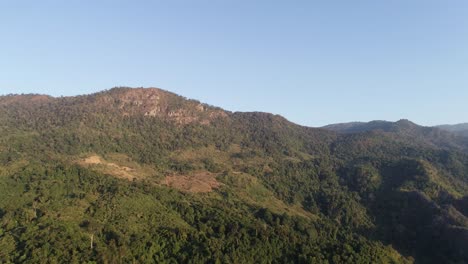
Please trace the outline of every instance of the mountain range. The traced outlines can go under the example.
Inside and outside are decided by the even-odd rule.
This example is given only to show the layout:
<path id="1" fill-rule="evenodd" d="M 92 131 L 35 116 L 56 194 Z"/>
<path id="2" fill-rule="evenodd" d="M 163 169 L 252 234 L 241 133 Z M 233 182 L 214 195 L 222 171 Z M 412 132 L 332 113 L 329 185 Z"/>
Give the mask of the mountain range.
<path id="1" fill-rule="evenodd" d="M 93 94 L 70 97 L 52 97 L 45 95 L 0 95 L 0 250 L 1 263 L 251 263 L 468 263 L 468 125 L 422 127 L 408 120 L 336 124 L 318 128 L 299 126 L 278 115 L 259 112 L 231 112 L 155 88 L 135 88 L 119 87 Z"/>

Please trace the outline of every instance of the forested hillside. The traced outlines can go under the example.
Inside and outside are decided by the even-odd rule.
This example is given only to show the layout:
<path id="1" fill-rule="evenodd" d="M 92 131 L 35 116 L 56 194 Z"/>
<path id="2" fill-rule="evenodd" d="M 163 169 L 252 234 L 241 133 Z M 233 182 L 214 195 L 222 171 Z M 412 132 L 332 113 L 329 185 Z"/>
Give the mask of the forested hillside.
<path id="1" fill-rule="evenodd" d="M 449 125 L 443 125 L 437 126 L 441 129 L 449 131 L 460 135 L 468 137 L 468 123 L 461 123 L 463 124 Z"/>
<path id="2" fill-rule="evenodd" d="M 280 116 L 264 113 L 233 113 L 158 89 L 116 88 L 96 94 L 57 98 L 41 95 L 9 95 L 0 97 L 0 263 L 453 263 L 468 263 L 468 138 L 438 128 L 422 127 L 405 120 L 394 122 L 376 122 L 369 128 L 360 123 L 342 128 L 312 128 L 296 125 Z"/>

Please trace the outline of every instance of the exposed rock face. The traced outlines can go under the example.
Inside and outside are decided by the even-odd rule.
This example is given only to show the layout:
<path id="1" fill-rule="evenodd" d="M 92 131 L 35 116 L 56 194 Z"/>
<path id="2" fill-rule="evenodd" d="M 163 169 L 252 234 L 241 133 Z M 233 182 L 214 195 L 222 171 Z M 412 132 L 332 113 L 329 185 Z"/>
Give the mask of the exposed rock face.
<path id="1" fill-rule="evenodd" d="M 156 88 L 138 88 L 134 89 L 120 88 L 116 88 L 104 93 L 100 94 L 96 103 L 101 104 L 113 104 L 124 116 L 143 115 L 149 117 L 155 117 L 166 118 L 174 121 L 179 124 L 188 124 L 193 123 L 208 124 L 213 120 L 219 118 L 225 118 L 229 115 L 223 110 L 206 105 L 194 100 L 190 100 L 172 93 Z"/>

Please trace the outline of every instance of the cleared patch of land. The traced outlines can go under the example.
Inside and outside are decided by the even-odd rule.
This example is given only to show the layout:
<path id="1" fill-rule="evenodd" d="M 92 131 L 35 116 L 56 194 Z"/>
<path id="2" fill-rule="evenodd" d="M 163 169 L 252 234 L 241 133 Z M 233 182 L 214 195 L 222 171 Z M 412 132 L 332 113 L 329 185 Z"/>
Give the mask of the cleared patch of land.
<path id="1" fill-rule="evenodd" d="M 222 183 L 218 182 L 216 178 L 218 174 L 212 173 L 205 171 L 198 171 L 186 174 L 172 174 L 162 178 L 160 174 L 154 169 L 145 167 L 120 154 L 112 154 L 105 158 L 95 154 L 90 154 L 81 158 L 76 162 L 82 166 L 119 178 L 134 181 L 132 180 L 152 179 L 154 184 L 167 186 L 184 192 L 193 193 L 208 193 L 220 187 Z"/>
<path id="2" fill-rule="evenodd" d="M 145 177 L 144 173 L 142 173 L 136 168 L 116 164 L 116 163 L 106 161 L 106 160 L 101 157 L 97 155 L 92 155 L 88 157 L 80 160 L 78 163 L 79 164 L 86 167 L 90 167 L 95 169 L 106 174 L 112 175 L 118 178 L 130 180 L 141 179 Z"/>

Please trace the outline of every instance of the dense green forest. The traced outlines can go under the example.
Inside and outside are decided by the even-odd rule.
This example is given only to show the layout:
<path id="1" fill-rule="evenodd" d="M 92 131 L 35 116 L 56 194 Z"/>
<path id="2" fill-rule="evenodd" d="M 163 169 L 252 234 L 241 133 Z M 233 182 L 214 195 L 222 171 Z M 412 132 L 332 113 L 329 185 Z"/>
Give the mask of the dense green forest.
<path id="1" fill-rule="evenodd" d="M 309 128 L 296 125 L 279 116 L 265 113 L 233 113 L 158 89 L 116 88 L 96 94 L 56 98 L 40 95 L 9 95 L 0 97 L 0 263 L 468 263 L 468 138 L 437 128 L 421 127 L 406 120 L 324 128 Z"/>

